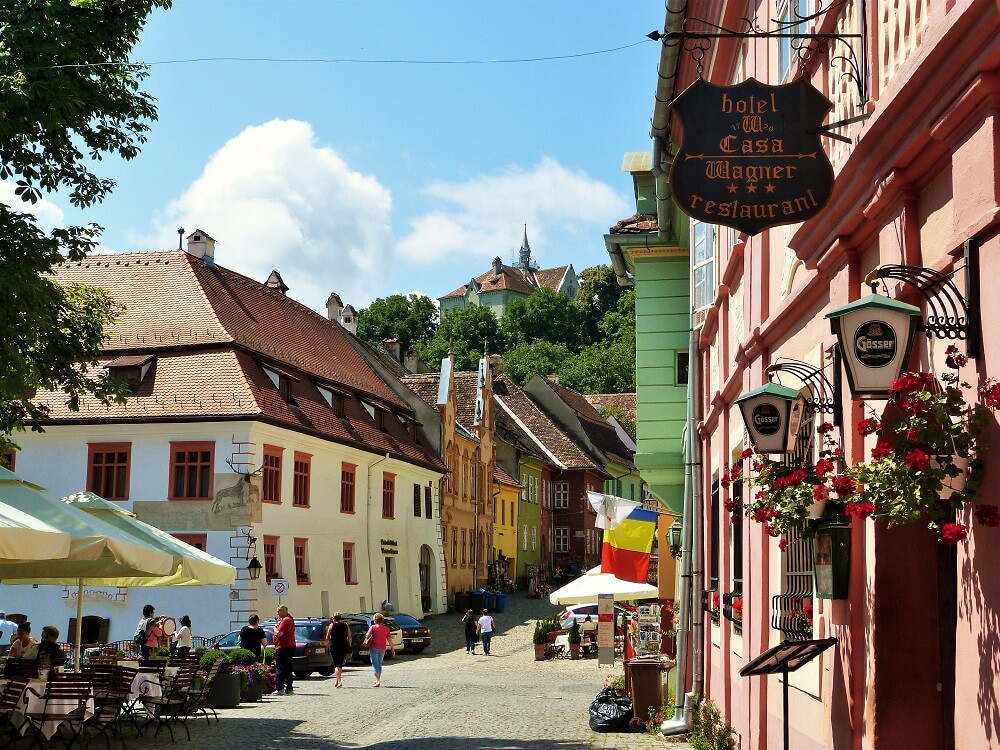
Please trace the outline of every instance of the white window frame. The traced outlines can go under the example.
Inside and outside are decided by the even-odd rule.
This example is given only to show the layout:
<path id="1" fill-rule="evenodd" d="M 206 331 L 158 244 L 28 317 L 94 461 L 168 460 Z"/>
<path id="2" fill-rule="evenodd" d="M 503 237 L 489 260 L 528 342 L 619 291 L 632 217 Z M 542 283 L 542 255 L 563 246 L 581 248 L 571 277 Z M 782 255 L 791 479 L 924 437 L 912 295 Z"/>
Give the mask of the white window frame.
<path id="1" fill-rule="evenodd" d="M 782 24 L 782 33 L 791 33 L 800 29 L 804 31 L 808 28 L 808 24 L 801 24 L 794 26 L 786 26 L 796 18 L 810 15 L 810 0 L 778 0 L 776 9 L 777 13 L 776 17 Z M 777 75 L 778 80 L 784 80 L 790 76 L 798 62 L 798 56 L 792 43 L 798 40 L 790 37 L 778 38 Z"/>
<path id="2" fill-rule="evenodd" d="M 714 302 L 716 286 L 715 277 L 716 249 L 716 239 L 717 229 L 715 225 L 693 220 L 691 224 L 691 240 L 692 244 L 691 253 L 692 266 L 691 279 L 691 302 L 695 311 L 707 308 Z M 700 275 L 704 280 L 698 280 Z"/>
<path id="3" fill-rule="evenodd" d="M 531 530 L 531 550 L 534 551 L 537 549 L 537 536 L 538 528 L 532 525 Z"/>
<path id="4" fill-rule="evenodd" d="M 570 545 L 570 527 L 554 527 L 554 534 L 553 549 L 555 553 L 568 553 Z"/>
<path id="5" fill-rule="evenodd" d="M 522 528 L 522 550 L 527 552 L 528 548 L 528 526 L 524 525 Z"/>
<path id="6" fill-rule="evenodd" d="M 553 489 L 553 507 L 557 509 L 569 509 L 569 482 L 555 482 Z"/>

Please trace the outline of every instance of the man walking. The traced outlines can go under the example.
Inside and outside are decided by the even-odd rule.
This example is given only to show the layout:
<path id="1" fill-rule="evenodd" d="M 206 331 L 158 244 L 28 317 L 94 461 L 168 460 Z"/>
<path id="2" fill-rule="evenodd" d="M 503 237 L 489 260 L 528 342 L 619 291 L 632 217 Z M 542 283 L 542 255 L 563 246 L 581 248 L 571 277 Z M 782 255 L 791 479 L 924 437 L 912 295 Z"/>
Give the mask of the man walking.
<path id="1" fill-rule="evenodd" d="M 275 627 L 273 639 L 276 650 L 276 693 L 280 694 L 293 694 L 293 661 L 296 647 L 294 619 L 290 616 L 287 606 L 281 604 L 277 609 L 278 622 Z"/>
<path id="2" fill-rule="evenodd" d="M 482 609 L 482 615 L 477 622 L 477 630 L 483 645 L 485 655 L 489 656 L 491 652 L 491 640 L 495 630 L 495 624 L 493 619 L 487 609 Z"/>

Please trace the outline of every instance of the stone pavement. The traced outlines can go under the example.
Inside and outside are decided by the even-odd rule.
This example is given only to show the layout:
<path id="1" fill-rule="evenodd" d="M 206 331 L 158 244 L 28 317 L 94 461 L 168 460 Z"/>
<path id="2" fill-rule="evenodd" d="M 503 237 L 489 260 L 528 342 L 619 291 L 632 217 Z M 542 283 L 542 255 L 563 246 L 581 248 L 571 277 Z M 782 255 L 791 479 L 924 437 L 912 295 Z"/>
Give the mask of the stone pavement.
<path id="1" fill-rule="evenodd" d="M 373 688 L 370 666 L 345 669 L 345 689 L 334 689 L 333 678 L 317 677 L 296 681 L 294 695 L 268 697 L 264 702 L 221 711 L 221 722 L 208 725 L 202 719 L 191 725 L 195 746 L 226 750 L 273 748 L 292 750 L 351 748 L 422 750 L 465 750 L 479 747 L 488 750 L 575 750 L 579 748 L 604 748 L 680 750 L 691 746 L 648 734 L 598 734 L 588 728 L 588 707 L 610 672 L 621 673 L 622 666 L 597 668 L 596 659 L 534 661 L 531 638 L 535 619 L 558 611 L 550 603 L 516 594 L 509 598 L 505 613 L 494 614 L 499 633 L 493 640 L 492 656 L 465 653 L 460 615 L 443 615 L 425 619 L 434 634 L 431 648 L 422 655 L 403 655 L 385 664 L 382 688 Z M 129 740 L 129 747 L 151 746 L 152 740 Z"/>

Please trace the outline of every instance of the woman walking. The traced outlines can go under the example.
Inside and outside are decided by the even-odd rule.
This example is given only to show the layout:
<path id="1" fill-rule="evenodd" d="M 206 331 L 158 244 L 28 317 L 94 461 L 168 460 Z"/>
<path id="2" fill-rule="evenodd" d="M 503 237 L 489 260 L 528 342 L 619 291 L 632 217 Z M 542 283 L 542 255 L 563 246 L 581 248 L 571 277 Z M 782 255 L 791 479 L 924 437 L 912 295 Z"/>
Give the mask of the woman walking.
<path id="1" fill-rule="evenodd" d="M 191 628 L 191 621 L 189 615 L 184 615 L 179 620 L 181 627 L 173 636 L 175 643 L 177 654 L 186 654 L 191 651 L 193 644 L 193 634 Z"/>
<path id="2" fill-rule="evenodd" d="M 335 687 L 339 688 L 343 687 L 342 672 L 347 655 L 351 648 L 351 631 L 349 625 L 342 618 L 341 613 L 334 613 L 333 621 L 329 627 L 327 637 L 334 664 L 336 678 Z"/>
<path id="3" fill-rule="evenodd" d="M 369 646 L 370 657 L 374 675 L 374 687 L 380 687 L 383 660 L 387 649 L 391 651 L 392 656 L 395 657 L 395 650 L 390 629 L 384 623 L 384 616 L 380 613 L 375 613 L 373 625 L 367 631 L 364 643 Z"/>
<path id="4" fill-rule="evenodd" d="M 478 639 L 477 630 L 477 620 L 472 609 L 469 609 L 466 613 L 462 620 L 464 625 L 467 653 L 475 654 L 475 646 Z"/>

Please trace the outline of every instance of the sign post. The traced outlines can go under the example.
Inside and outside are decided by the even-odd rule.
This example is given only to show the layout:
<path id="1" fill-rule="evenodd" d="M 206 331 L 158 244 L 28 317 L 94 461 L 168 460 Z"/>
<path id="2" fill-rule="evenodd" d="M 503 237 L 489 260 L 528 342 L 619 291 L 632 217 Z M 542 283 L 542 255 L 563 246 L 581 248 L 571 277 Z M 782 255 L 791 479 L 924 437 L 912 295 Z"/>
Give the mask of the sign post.
<path id="1" fill-rule="evenodd" d="M 271 589 L 272 595 L 280 600 L 283 597 L 287 596 L 289 592 L 289 583 L 288 579 L 280 578 L 274 578 L 271 582 Z"/>
<path id="2" fill-rule="evenodd" d="M 614 599 L 613 594 L 598 594 L 598 630 L 597 634 L 598 656 L 598 666 L 607 665 L 614 666 L 615 645 Z"/>

